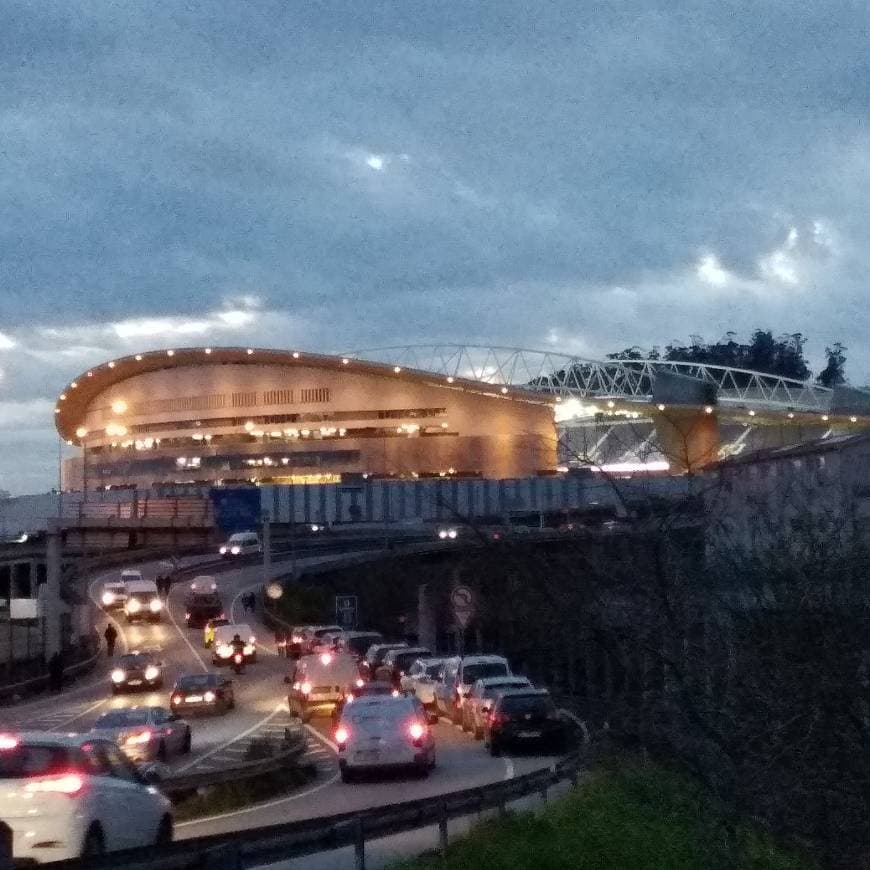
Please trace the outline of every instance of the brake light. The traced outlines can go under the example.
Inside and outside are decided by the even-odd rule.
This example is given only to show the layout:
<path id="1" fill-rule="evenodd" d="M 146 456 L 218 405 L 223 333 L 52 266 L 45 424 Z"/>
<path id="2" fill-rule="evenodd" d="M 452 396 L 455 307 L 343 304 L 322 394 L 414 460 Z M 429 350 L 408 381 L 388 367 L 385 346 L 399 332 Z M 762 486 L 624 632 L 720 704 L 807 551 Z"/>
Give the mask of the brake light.
<path id="1" fill-rule="evenodd" d="M 183 697 L 180 695 L 174 695 L 171 700 L 173 704 L 179 704 L 183 701 Z"/>
<path id="2" fill-rule="evenodd" d="M 346 744 L 349 738 L 349 734 L 348 730 L 344 727 L 339 727 L 335 733 L 335 740 L 337 744 L 341 745 Z"/>
<path id="3" fill-rule="evenodd" d="M 328 653 L 323 653 L 320 658 L 321 663 L 325 666 L 328 666 L 332 661 L 332 656 Z"/>
<path id="4" fill-rule="evenodd" d="M 127 736 L 125 740 L 125 745 L 138 745 L 146 743 L 150 741 L 152 736 L 151 731 L 146 729 L 146 730 Z"/>
<path id="5" fill-rule="evenodd" d="M 19 743 L 18 739 L 10 735 L 0 735 L 0 751 L 8 751 L 16 749 L 18 747 Z"/>
<path id="6" fill-rule="evenodd" d="M 361 688 L 365 685 L 365 681 L 361 678 L 360 678 L 356 680 L 356 687 Z"/>
<path id="7" fill-rule="evenodd" d="M 312 684 L 306 681 L 301 684 L 300 689 L 302 693 L 307 695 L 311 692 L 312 688 Z"/>
<path id="8" fill-rule="evenodd" d="M 409 727 L 409 734 L 414 741 L 418 741 L 422 739 L 425 733 L 425 728 L 421 723 L 414 721 Z"/>
<path id="9" fill-rule="evenodd" d="M 210 690 L 205 692 L 204 697 L 205 702 L 210 703 L 214 702 L 216 699 L 216 694 Z"/>
<path id="10" fill-rule="evenodd" d="M 84 787 L 84 779 L 79 774 L 71 773 L 62 776 L 32 781 L 25 786 L 25 791 L 31 793 L 57 793 L 69 795 L 74 795 L 81 791 Z"/>

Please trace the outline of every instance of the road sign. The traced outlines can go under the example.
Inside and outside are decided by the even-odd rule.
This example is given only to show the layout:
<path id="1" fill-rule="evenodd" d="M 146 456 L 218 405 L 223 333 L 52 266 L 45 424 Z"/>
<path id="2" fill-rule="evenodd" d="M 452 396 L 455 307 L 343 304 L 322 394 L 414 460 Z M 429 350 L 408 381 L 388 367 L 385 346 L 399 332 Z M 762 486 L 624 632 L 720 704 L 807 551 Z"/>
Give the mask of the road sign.
<path id="1" fill-rule="evenodd" d="M 465 629 L 475 615 L 475 602 L 473 590 L 466 586 L 458 586 L 451 591 L 451 602 L 456 623 L 459 628 Z"/>
<path id="2" fill-rule="evenodd" d="M 358 599 L 356 595 L 335 595 L 335 602 L 336 622 L 346 630 L 351 630 L 356 629 L 358 605 Z"/>

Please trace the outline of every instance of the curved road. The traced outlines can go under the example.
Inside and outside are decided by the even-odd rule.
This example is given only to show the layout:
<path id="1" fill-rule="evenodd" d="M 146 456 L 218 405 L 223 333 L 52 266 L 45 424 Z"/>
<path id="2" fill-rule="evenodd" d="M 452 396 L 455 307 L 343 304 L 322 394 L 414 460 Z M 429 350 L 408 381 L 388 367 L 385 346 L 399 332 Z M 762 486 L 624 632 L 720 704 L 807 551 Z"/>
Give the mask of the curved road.
<path id="1" fill-rule="evenodd" d="M 334 749 L 328 736 L 328 719 L 315 719 L 306 727 L 309 759 L 318 767 L 316 779 L 293 793 L 274 800 L 202 820 L 178 823 L 178 839 L 233 831 L 378 806 L 486 784 L 552 764 L 553 757 L 491 758 L 482 745 L 450 724 L 436 724 L 437 767 L 427 780 L 398 776 L 349 785 L 340 782 Z M 239 597 L 247 590 L 261 587 L 262 565 L 234 567 L 215 575 L 224 604 L 234 622 L 249 622 L 259 642 L 258 661 L 234 678 L 236 709 L 223 716 L 191 719 L 193 742 L 191 755 L 172 760 L 170 767 L 175 773 L 207 771 L 242 761 L 252 736 L 282 736 L 285 728 L 302 728 L 288 713 L 284 680 L 286 662 L 275 654 L 271 634 L 256 617 L 242 613 Z M 82 731 L 91 727 L 99 715 L 109 709 L 144 704 L 168 706 L 168 694 L 175 679 L 182 674 L 212 671 L 210 652 L 202 646 L 202 632 L 184 627 L 183 597 L 186 584 L 174 586 L 161 624 L 125 624 L 123 617 L 118 621 L 118 650 L 160 646 L 165 664 L 165 685 L 162 691 L 112 696 L 107 664 L 59 697 L 45 698 L 4 710 L 4 725 L 35 730 Z M 95 602 L 103 582 L 117 575 L 119 569 L 96 577 L 89 586 Z M 154 577 L 161 570 L 158 563 L 137 564 L 145 577 Z M 301 565 L 340 558 L 334 554 L 296 560 Z M 182 565 L 194 567 L 198 560 L 189 558 Z"/>

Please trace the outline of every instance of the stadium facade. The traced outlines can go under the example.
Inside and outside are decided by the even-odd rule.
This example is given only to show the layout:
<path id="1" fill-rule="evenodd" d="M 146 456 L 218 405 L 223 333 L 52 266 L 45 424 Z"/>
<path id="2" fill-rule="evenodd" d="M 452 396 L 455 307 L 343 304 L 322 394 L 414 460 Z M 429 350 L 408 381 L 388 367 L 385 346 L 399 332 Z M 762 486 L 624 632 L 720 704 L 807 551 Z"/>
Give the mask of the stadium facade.
<path id="1" fill-rule="evenodd" d="M 163 484 L 334 483 L 356 478 L 414 478 L 475 477 L 493 479 L 529 477 L 556 471 L 557 439 L 554 418 L 555 396 L 533 391 L 351 358 L 251 348 L 190 348 L 155 351 L 113 360 L 82 374 L 61 393 L 55 411 L 57 429 L 66 441 L 81 448 L 80 454 L 64 462 L 64 488 L 85 491 L 119 486 L 143 489 Z"/>

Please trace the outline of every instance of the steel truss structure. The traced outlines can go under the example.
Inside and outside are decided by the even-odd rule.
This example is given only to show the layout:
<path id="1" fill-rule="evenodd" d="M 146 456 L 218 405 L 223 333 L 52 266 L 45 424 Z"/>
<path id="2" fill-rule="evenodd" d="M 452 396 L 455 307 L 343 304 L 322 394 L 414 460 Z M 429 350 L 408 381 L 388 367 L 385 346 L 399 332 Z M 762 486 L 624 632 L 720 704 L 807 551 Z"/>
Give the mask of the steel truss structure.
<path id="1" fill-rule="evenodd" d="M 592 360 L 564 354 L 509 347 L 444 344 L 396 346 L 358 350 L 348 355 L 358 359 L 391 364 L 451 377 L 473 379 L 489 384 L 510 386 L 581 399 L 618 399 L 624 401 L 649 402 L 652 398 L 653 385 L 658 374 L 664 372 L 687 376 L 715 385 L 718 403 L 739 408 L 825 413 L 830 409 L 832 390 L 813 383 L 748 370 L 705 364 L 656 360 Z"/>

